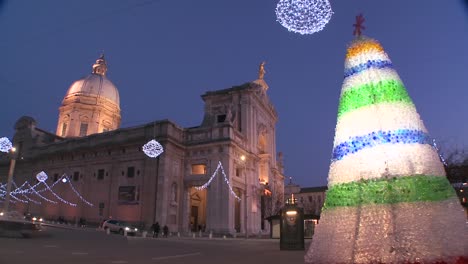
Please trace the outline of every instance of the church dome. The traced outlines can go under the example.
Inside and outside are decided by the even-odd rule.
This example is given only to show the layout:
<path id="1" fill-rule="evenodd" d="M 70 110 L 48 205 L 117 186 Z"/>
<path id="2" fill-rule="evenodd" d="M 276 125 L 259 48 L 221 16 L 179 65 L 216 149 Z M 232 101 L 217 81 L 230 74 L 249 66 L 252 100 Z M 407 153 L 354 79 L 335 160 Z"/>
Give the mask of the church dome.
<path id="1" fill-rule="evenodd" d="M 119 93 L 116 87 L 105 75 L 107 71 L 107 67 L 106 62 L 102 54 L 93 66 L 93 73 L 85 77 L 74 82 L 70 87 L 65 95 L 65 99 L 74 96 L 78 96 L 85 95 L 83 96 L 101 97 L 105 98 L 113 102 L 118 106 L 120 105 Z"/>

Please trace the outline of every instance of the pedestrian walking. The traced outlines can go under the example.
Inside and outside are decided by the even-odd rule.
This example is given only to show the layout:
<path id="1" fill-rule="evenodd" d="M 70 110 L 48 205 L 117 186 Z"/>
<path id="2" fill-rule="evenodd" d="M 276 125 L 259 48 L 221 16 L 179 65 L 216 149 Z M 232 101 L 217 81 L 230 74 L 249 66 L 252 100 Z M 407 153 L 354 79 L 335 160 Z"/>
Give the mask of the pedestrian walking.
<path id="1" fill-rule="evenodd" d="M 167 225 L 166 224 L 163 228 L 163 236 L 167 238 L 169 230 Z"/>
<path id="2" fill-rule="evenodd" d="M 157 238 L 160 231 L 160 226 L 158 222 L 157 222 L 153 224 L 152 227 L 153 233 L 153 237 L 156 237 Z"/>

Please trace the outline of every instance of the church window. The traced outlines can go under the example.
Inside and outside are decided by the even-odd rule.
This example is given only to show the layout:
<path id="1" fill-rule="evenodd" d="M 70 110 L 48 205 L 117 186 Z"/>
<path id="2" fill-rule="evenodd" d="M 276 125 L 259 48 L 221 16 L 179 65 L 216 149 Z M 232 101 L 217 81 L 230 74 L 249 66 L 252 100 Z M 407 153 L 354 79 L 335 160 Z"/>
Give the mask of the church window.
<path id="1" fill-rule="evenodd" d="M 98 172 L 97 179 L 99 180 L 103 180 L 104 178 L 104 169 L 99 169 Z"/>
<path id="2" fill-rule="evenodd" d="M 178 197 L 177 190 L 177 183 L 174 182 L 172 185 L 171 192 L 171 201 L 176 202 L 177 202 L 177 195 Z"/>
<path id="3" fill-rule="evenodd" d="M 81 123 L 80 127 L 80 131 L 79 136 L 86 136 L 87 134 L 88 127 L 88 123 Z"/>
<path id="4" fill-rule="evenodd" d="M 105 207 L 105 205 L 102 201 L 100 204 L 99 202 L 99 216 L 103 216 L 103 212 Z"/>
<path id="5" fill-rule="evenodd" d="M 62 126 L 62 130 L 61 135 L 63 138 L 66 134 L 67 127 L 67 123 L 63 123 Z"/>
<path id="6" fill-rule="evenodd" d="M 129 178 L 133 178 L 135 175 L 135 167 L 131 166 L 133 167 L 128 167 L 127 170 L 127 177 Z"/>
<path id="7" fill-rule="evenodd" d="M 118 195 L 118 200 L 119 204 L 134 204 L 138 203 L 138 196 L 136 186 L 119 186 Z"/>
<path id="8" fill-rule="evenodd" d="M 73 181 L 78 181 L 79 179 L 79 172 L 77 171 L 75 171 L 73 175 Z"/>
<path id="9" fill-rule="evenodd" d="M 193 164 L 191 168 L 192 169 L 192 173 L 190 174 L 195 175 L 202 175 L 206 174 L 206 165 L 204 164 Z"/>
<path id="10" fill-rule="evenodd" d="M 312 196 L 308 196 L 309 202 L 312 202 Z"/>
<path id="11" fill-rule="evenodd" d="M 240 169 L 238 168 L 236 168 L 236 176 L 240 177 L 241 176 Z"/>
<path id="12" fill-rule="evenodd" d="M 226 116 L 225 114 L 221 114 L 223 115 L 218 115 L 217 117 L 217 121 L 218 123 L 222 123 L 225 122 Z"/>

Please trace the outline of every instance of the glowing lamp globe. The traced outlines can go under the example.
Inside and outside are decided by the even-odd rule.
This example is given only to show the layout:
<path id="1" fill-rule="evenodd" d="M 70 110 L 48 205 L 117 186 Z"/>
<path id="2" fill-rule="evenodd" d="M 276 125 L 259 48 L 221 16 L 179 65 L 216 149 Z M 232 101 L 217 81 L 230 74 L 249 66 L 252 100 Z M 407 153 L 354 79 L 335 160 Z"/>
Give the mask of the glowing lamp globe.
<path id="1" fill-rule="evenodd" d="M 276 10 L 277 21 L 290 31 L 302 34 L 312 34 L 321 31 L 330 20 L 333 13 L 329 0 L 280 0 L 277 5 Z"/>

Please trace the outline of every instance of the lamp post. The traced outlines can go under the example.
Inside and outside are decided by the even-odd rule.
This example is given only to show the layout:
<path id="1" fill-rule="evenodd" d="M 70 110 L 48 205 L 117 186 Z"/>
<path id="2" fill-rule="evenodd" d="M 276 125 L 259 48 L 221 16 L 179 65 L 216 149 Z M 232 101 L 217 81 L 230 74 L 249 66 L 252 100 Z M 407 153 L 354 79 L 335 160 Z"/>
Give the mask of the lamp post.
<path id="1" fill-rule="evenodd" d="M 247 225 L 248 218 L 247 211 L 248 213 L 247 206 L 248 191 L 247 188 L 247 178 L 246 163 L 246 159 L 245 155 L 243 155 L 239 158 L 242 160 L 244 167 L 244 180 L 245 188 L 244 207 L 244 224 L 245 238 L 248 238 Z"/>
<path id="2" fill-rule="evenodd" d="M 13 175 L 14 170 L 16 162 L 16 157 L 15 155 L 16 149 L 17 148 L 13 147 L 9 150 L 11 157 L 9 171 L 8 175 L 7 184 L 6 197 L 4 207 L 4 213 L 7 213 L 9 209 L 10 197 L 11 188 Z"/>

